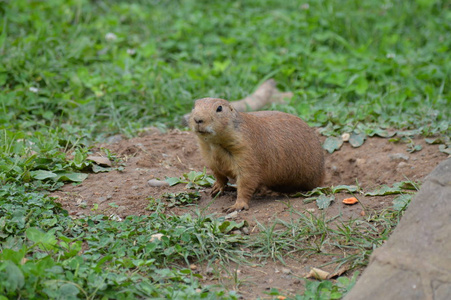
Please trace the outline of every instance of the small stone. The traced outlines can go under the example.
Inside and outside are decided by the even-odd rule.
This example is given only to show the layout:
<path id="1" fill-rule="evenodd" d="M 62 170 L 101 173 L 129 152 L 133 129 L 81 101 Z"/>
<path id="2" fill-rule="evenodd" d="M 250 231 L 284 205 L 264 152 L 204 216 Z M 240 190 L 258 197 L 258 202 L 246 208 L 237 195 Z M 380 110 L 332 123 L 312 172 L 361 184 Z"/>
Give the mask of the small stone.
<path id="1" fill-rule="evenodd" d="M 293 271 L 288 268 L 282 268 L 282 272 L 283 274 L 288 275 L 292 273 L 292 272 Z"/>
<path id="2" fill-rule="evenodd" d="M 349 141 L 350 137 L 350 134 L 348 133 L 343 133 L 342 136 L 341 135 L 343 141 L 345 142 Z"/>
<path id="3" fill-rule="evenodd" d="M 100 197 L 97 199 L 98 203 L 101 203 L 107 200 L 107 197 Z"/>
<path id="4" fill-rule="evenodd" d="M 111 220 L 120 222 L 124 220 L 118 215 L 116 214 L 111 214 L 110 217 Z"/>
<path id="5" fill-rule="evenodd" d="M 241 231 L 239 230 L 235 230 L 231 232 L 233 233 L 231 234 L 240 235 L 241 233 Z"/>
<path id="6" fill-rule="evenodd" d="M 408 161 L 410 157 L 407 155 L 403 153 L 396 153 L 392 154 L 389 154 L 389 158 L 394 161 L 399 160 L 403 160 Z"/>
<path id="7" fill-rule="evenodd" d="M 190 267 L 191 270 L 196 270 L 197 268 L 198 267 L 194 264 L 191 264 Z"/>
<path id="8" fill-rule="evenodd" d="M 356 165 L 359 167 L 363 167 L 364 163 L 365 165 L 366 160 L 361 158 L 357 158 L 356 161 Z"/>
<path id="9" fill-rule="evenodd" d="M 248 227 L 244 227 L 243 226 L 242 231 L 245 235 L 248 235 L 249 233 L 249 228 Z"/>
<path id="10" fill-rule="evenodd" d="M 169 183 L 168 182 L 155 179 L 152 179 L 148 181 L 147 184 L 152 187 L 156 187 L 169 186 Z"/>
<path id="11" fill-rule="evenodd" d="M 132 186 L 131 189 L 136 190 L 140 187 L 137 186 Z"/>
<path id="12" fill-rule="evenodd" d="M 225 219 L 229 219 L 236 218 L 238 215 L 238 213 L 239 212 L 235 211 L 231 213 L 226 215 L 225 218 Z"/>
<path id="13" fill-rule="evenodd" d="M 407 166 L 409 165 L 405 162 L 403 161 L 399 163 L 397 167 L 400 168 L 402 168 Z"/>
<path id="14" fill-rule="evenodd" d="M 106 199 L 109 200 L 113 197 L 112 196 L 110 193 L 109 195 L 107 195 Z"/>
<path id="15" fill-rule="evenodd" d="M 205 272 L 206 272 L 207 275 L 213 275 L 214 273 L 214 269 L 211 267 L 207 267 Z"/>
<path id="16" fill-rule="evenodd" d="M 360 213 L 361 216 L 365 216 L 366 215 L 365 211 L 362 210 Z"/>

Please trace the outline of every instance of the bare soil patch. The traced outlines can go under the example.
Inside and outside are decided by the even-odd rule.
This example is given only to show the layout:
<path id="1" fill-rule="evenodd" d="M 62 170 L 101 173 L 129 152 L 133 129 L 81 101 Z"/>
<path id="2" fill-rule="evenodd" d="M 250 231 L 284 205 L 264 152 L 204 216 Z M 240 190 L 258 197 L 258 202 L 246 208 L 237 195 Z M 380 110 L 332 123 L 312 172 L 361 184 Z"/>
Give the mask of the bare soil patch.
<path id="1" fill-rule="evenodd" d="M 192 133 L 174 130 L 167 133 L 151 130 L 139 137 L 98 146 L 93 152 L 106 148 L 120 157 L 125 164 L 123 171 L 113 171 L 106 173 L 90 174 L 87 180 L 78 185 L 67 185 L 53 195 L 73 217 L 92 214 L 114 214 L 122 218 L 127 216 L 148 214 L 149 197 L 160 198 L 162 194 L 169 192 L 174 193 L 185 191 L 185 185 L 181 184 L 171 187 L 151 187 L 146 183 L 151 179 L 163 179 L 167 177 L 180 177 L 191 170 L 202 171 L 204 166 L 197 147 L 196 139 Z M 408 154 L 406 143 L 394 143 L 384 138 L 369 138 L 360 148 L 354 148 L 346 142 L 340 150 L 326 156 L 326 186 L 349 185 L 359 184 L 364 191 L 370 191 L 383 184 L 392 184 L 403 180 L 421 181 L 438 163 L 446 158 L 446 154 L 439 152 L 437 145 L 429 145 L 421 138 L 412 139 L 414 143 L 422 146 L 423 150 Z M 248 265 L 231 264 L 227 271 L 218 266 L 200 264 L 197 269 L 206 279 L 206 283 L 224 285 L 231 289 L 238 289 L 240 293 L 247 298 L 264 297 L 264 292 L 273 287 L 288 293 L 295 293 L 302 289 L 304 282 L 300 279 L 313 267 L 317 267 L 329 261 L 332 257 L 321 255 L 311 255 L 307 257 L 300 255 L 287 257 L 285 266 L 281 262 L 269 260 Z M 265 191 L 254 194 L 249 211 L 238 212 L 237 221 L 246 220 L 249 224 L 249 234 L 256 234 L 259 230 L 257 223 L 268 224 L 277 218 L 287 220 L 294 217 L 289 211 L 289 207 L 302 211 L 308 211 L 317 214 L 321 213 L 314 202 L 305 204 L 302 198 L 291 198 L 287 195 Z M 230 191 L 213 202 L 208 189 L 201 190 L 201 197 L 197 207 L 224 217 L 223 209 L 232 205 L 236 198 L 236 191 Z M 362 218 L 362 205 L 345 206 L 340 201 L 352 195 L 346 193 L 336 194 L 336 200 L 326 211 L 327 216 L 333 217 L 339 215 L 341 220 Z M 358 194 L 359 201 L 370 211 L 383 209 L 392 205 L 393 196 L 368 197 Z M 194 206 L 168 208 L 167 213 L 182 214 L 193 210 Z M 333 272 L 335 265 L 328 265 L 322 268 Z M 222 276 L 210 275 L 212 268 Z"/>

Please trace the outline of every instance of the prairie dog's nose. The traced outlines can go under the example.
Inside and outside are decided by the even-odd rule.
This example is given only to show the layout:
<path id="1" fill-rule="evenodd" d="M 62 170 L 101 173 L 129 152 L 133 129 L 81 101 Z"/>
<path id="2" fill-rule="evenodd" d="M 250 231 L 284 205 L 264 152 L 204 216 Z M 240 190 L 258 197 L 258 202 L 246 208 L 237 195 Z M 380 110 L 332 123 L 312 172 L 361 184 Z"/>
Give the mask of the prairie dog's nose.
<path id="1" fill-rule="evenodd" d="M 203 119 L 195 118 L 194 119 L 194 120 L 196 124 L 199 124 L 203 123 Z"/>

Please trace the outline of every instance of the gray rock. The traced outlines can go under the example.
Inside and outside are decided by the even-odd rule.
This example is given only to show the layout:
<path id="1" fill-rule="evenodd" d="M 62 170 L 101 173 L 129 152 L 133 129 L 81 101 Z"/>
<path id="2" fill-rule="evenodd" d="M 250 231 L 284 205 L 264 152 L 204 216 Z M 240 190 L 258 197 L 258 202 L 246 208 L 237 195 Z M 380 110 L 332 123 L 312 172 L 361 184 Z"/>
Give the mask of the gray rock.
<path id="1" fill-rule="evenodd" d="M 449 299 L 451 292 L 451 166 L 451 159 L 447 159 L 439 164 L 426 178 L 420 190 L 411 203 L 404 216 L 386 244 L 374 251 L 370 259 L 369 265 L 348 295 L 344 298 L 345 300 L 364 299 L 430 299 L 441 300 Z"/>

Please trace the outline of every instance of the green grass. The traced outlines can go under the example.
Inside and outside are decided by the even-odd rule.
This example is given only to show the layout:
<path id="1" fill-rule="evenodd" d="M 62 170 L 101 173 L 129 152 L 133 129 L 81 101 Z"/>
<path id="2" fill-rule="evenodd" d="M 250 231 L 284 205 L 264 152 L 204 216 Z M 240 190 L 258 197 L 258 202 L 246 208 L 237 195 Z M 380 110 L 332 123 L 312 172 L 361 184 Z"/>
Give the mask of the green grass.
<path id="1" fill-rule="evenodd" d="M 209 1 L 183 0 L 173 1 L 7 0 L 0 2 L 0 194 L 0 293 L 8 297 L 77 298 L 118 297 L 120 290 L 123 298 L 146 297 L 190 298 L 197 297 L 236 298 L 218 288 L 209 293 L 186 267 L 187 261 L 201 258 L 228 261 L 242 256 L 233 243 L 223 244 L 235 238 L 228 230 L 236 225 L 204 215 L 173 217 L 157 212 L 146 218 L 130 217 L 120 224 L 102 216 L 74 220 L 46 194 L 66 182 L 80 182 L 93 165 L 85 160 L 92 144 L 118 132 L 132 137 L 147 126 L 167 127 L 180 126 L 181 116 L 190 110 L 194 99 L 209 96 L 237 100 L 247 95 L 265 79 L 275 78 L 280 89 L 294 91 L 290 105 L 269 107 L 298 114 L 312 125 L 324 127 L 323 134 L 330 136 L 356 131 L 371 135 L 385 128 L 408 130 L 424 135 L 450 136 L 451 99 L 450 78 L 451 5 L 446 1 L 336 1 L 328 0 L 309 2 L 265 0 L 233 1 Z M 378 242 L 348 233 L 359 228 L 358 224 L 345 224 L 337 229 L 321 231 L 317 221 L 309 235 L 315 242 L 310 251 L 321 251 L 321 243 L 330 242 L 330 236 L 338 236 L 363 250 Z M 292 247 L 288 234 L 267 229 L 267 246 L 273 258 L 280 258 Z M 162 244 L 148 242 L 149 235 L 160 231 L 158 227 L 171 228 Z M 123 245 L 113 244 L 107 237 L 113 234 L 122 234 Z M 176 249 L 174 239 L 187 239 L 193 242 Z M 353 259 L 356 265 L 366 261 L 369 252 Z M 296 235 L 301 224 L 285 224 Z M 383 234 L 381 227 L 375 227 L 375 234 Z M 179 233 L 176 226 L 180 226 L 187 232 Z M 387 225 L 398 217 L 390 216 Z M 276 232 L 276 243 L 270 243 Z M 157 248 L 161 257 L 152 253 Z M 325 285 L 328 291 L 337 288 Z"/>
<path id="2" fill-rule="evenodd" d="M 7 128 L 24 130 L 53 127 L 62 125 L 79 127 L 96 134 L 120 132 L 132 134 L 139 128 L 157 123 L 178 124 L 181 115 L 191 108 L 193 99 L 206 96 L 217 96 L 236 100 L 246 95 L 265 78 L 274 77 L 282 88 L 294 91 L 293 110 L 313 124 L 323 126 L 329 123 L 356 126 L 359 122 L 406 128 L 422 126 L 436 128 L 441 121 L 449 122 L 451 101 L 449 82 L 451 63 L 449 55 L 451 35 L 449 4 L 445 1 L 384 2 L 376 1 L 316 1 L 303 10 L 302 3 L 291 1 L 282 4 L 277 1 L 210 2 L 196 1 L 136 1 L 132 4 L 119 1 L 30 1 L 19 0 L 2 2 L 0 8 L 3 13 L 0 44 L 1 57 L 0 84 L 3 89 L 0 125 Z M 110 41 L 105 37 L 112 32 L 116 38 Z M 38 88 L 37 94 L 29 88 Z"/>

